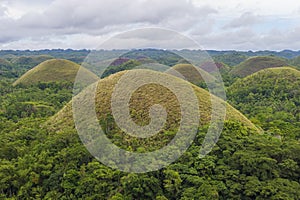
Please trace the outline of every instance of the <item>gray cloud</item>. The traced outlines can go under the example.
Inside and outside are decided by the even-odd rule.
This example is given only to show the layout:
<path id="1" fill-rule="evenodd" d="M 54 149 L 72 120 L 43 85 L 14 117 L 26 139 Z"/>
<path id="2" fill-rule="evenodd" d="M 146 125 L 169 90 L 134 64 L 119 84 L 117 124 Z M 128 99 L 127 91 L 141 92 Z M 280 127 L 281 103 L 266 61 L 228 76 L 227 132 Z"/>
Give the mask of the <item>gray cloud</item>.
<path id="1" fill-rule="evenodd" d="M 5 16 L 6 14 L 7 8 L 1 5 L 0 6 L 0 18 Z"/>
<path id="2" fill-rule="evenodd" d="M 144 28 L 131 31 L 125 32 L 112 38 L 99 47 L 101 49 L 122 49 L 143 48 L 152 48 L 175 49 L 186 49 L 188 48 L 197 49 L 199 48 L 194 41 L 178 32 L 159 28 Z"/>
<path id="3" fill-rule="evenodd" d="M 159 26 L 168 24 L 167 22 L 176 21 L 171 27 L 175 28 L 177 26 L 176 19 L 186 18 L 182 21 L 178 28 L 182 29 L 186 28 L 185 23 L 191 26 L 190 22 L 195 22 L 197 18 L 201 19 L 212 13 L 217 11 L 208 7 L 195 7 L 190 1 L 180 0 L 175 1 L 171 0 L 167 0 L 163 1 L 159 0 L 143 1 L 145 0 L 133 1 L 124 1 L 120 0 L 102 1 L 87 0 L 83 3 L 79 0 L 68 0 L 62 1 L 56 0 L 46 6 L 42 12 L 28 12 L 20 18 L 15 20 L 11 19 L 7 19 L 1 23 L 6 32 L 1 31 L 0 37 L 9 41 L 17 40 L 23 38 L 29 37 L 33 38 L 48 35 L 56 35 L 77 34 L 81 33 L 94 35 L 103 34 L 117 26 L 120 31 L 124 27 L 128 27 L 128 25 L 140 25 L 144 26 L 157 25 Z"/>
<path id="4" fill-rule="evenodd" d="M 265 33 L 258 33 L 248 27 L 243 27 L 239 29 L 218 31 L 205 36 L 200 36 L 194 35 L 193 37 L 206 49 L 217 49 L 221 50 L 223 49 L 246 50 L 285 50 L 283 49 L 299 50 L 300 44 L 300 27 L 297 27 L 291 30 L 285 30 L 273 29 Z"/>
<path id="5" fill-rule="evenodd" d="M 234 19 L 223 27 L 226 28 L 233 28 L 248 27 L 261 22 L 263 21 L 263 17 L 258 15 L 256 15 L 250 12 L 245 12 L 239 17 Z"/>
<path id="6" fill-rule="evenodd" d="M 42 1 L 38 0 L 5 0 L 0 2 L 0 48 L 17 48 L 21 49 L 34 48 L 93 48 L 93 46 L 115 34 L 136 28 L 151 27 L 160 27 L 175 30 L 190 36 L 197 41 L 205 48 L 212 49 L 233 49 L 246 50 L 251 49 L 255 50 L 260 49 L 299 49 L 300 45 L 300 28 L 295 27 L 291 21 L 289 21 L 288 26 L 273 26 L 278 22 L 277 15 L 265 17 L 254 12 L 248 12 L 245 8 L 238 18 L 232 15 L 223 12 L 221 7 L 217 9 L 207 6 L 198 7 L 188 0 L 137 0 L 133 1 L 113 0 L 108 1 L 100 0 L 86 0 L 83 2 L 80 0 L 46 0 Z M 11 18 L 7 15 L 8 11 L 12 12 L 17 9 L 22 9 L 22 16 Z M 158 35 L 155 39 L 159 41 L 171 42 L 172 38 L 164 37 Z M 149 43 L 145 34 L 145 38 L 141 38 L 140 42 L 145 44 Z M 236 12 L 233 8 L 232 13 Z M 11 10 L 8 8 L 15 8 Z"/>
<path id="7" fill-rule="evenodd" d="M 242 50 L 246 49 L 253 48 L 256 42 L 256 33 L 254 32 L 249 28 L 240 28 L 242 29 L 232 30 L 227 30 L 215 32 L 205 36 L 194 36 L 199 43 L 207 49 L 207 48 L 216 49 L 242 49 Z"/>
<path id="8" fill-rule="evenodd" d="M 268 49 L 295 49 L 299 50 L 300 44 L 300 26 L 298 26 L 289 31 L 283 30 L 273 29 L 267 34 L 263 35 L 260 37 L 260 41 L 265 48 Z"/>

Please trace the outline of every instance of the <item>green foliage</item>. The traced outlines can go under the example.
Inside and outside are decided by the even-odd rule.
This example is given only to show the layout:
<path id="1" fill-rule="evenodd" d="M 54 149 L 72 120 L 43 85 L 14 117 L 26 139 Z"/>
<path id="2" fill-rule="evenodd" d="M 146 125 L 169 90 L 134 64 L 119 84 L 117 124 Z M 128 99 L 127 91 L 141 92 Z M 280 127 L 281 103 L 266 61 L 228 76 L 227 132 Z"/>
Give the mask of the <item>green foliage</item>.
<path id="1" fill-rule="evenodd" d="M 16 70 L 13 70 L 12 64 L 7 60 L 5 59 L 1 59 L 0 57 L 0 78 L 4 77 L 9 78 L 13 78 L 18 76 L 18 74 Z"/>
<path id="2" fill-rule="evenodd" d="M 296 66 L 299 70 L 300 68 L 300 56 L 298 56 L 294 58 L 289 60 L 289 64 L 293 66 Z"/>
<path id="3" fill-rule="evenodd" d="M 300 186 L 298 182 L 300 174 L 299 166 L 300 162 L 300 146 L 298 141 L 293 140 L 282 142 L 275 138 L 265 135 L 259 135 L 248 132 L 248 128 L 234 122 L 226 122 L 223 134 L 211 153 L 202 159 L 198 157 L 201 144 L 207 130 L 206 126 L 199 130 L 199 134 L 190 148 L 178 161 L 159 171 L 142 174 L 125 173 L 108 168 L 94 159 L 82 145 L 74 129 L 66 129 L 58 134 L 38 128 L 43 120 L 25 118 L 16 123 L 6 120 L 4 124 L 5 128 L 0 134 L 0 138 L 6 145 L 15 148 L 15 156 L 11 157 L 11 152 L 1 153 L 0 164 L 0 191 L 6 197 L 20 198 L 25 199 L 29 198 L 90 199 L 197 199 L 249 199 L 256 198 L 260 199 L 281 198 L 294 199 L 299 196 Z M 5 149 L 2 144 L 1 152 Z"/>
<path id="4" fill-rule="evenodd" d="M 263 70 L 243 79 L 241 79 L 228 88 L 227 95 L 230 103 L 240 110 L 255 123 L 273 135 L 279 135 L 283 138 L 289 137 L 290 138 L 300 138 L 299 108 L 300 104 L 300 100 L 299 98 L 300 94 L 299 90 L 300 86 L 300 71 L 291 68 L 285 67 L 283 68 L 274 68 Z"/>
<path id="5" fill-rule="evenodd" d="M 9 57 L 5 59 L 0 58 L 0 77 L 13 78 L 19 77 L 20 75 L 24 73 L 28 70 L 41 63 L 42 62 L 53 58 L 52 56 L 42 55 L 35 55 L 37 56 L 31 55 L 33 56 L 24 56 L 9 58 Z"/>
<path id="6" fill-rule="evenodd" d="M 20 85 L 16 87 L 13 87 L 10 82 L 3 80 L 0 83 L 0 90 L 1 94 L 0 99 L 0 116 L 6 117 L 8 119 L 12 119 L 17 122 L 20 118 L 31 117 L 43 117 L 50 116 L 54 114 L 60 109 L 71 99 L 72 93 L 73 84 L 68 82 L 39 83 L 35 85 L 28 86 L 24 86 Z"/>
<path id="7" fill-rule="evenodd" d="M 273 70 L 269 73 L 261 76 L 239 81 L 230 88 L 229 96 L 232 102 L 256 122 L 268 131 L 260 135 L 250 122 L 232 107 L 228 106 L 227 117 L 221 137 L 211 152 L 203 158 L 199 158 L 199 152 L 209 125 L 205 123 L 201 124 L 195 139 L 189 149 L 178 160 L 167 167 L 157 171 L 140 174 L 125 173 L 105 166 L 99 162 L 86 150 L 71 123 L 72 115 L 69 105 L 55 116 L 57 121 L 63 122 L 59 128 L 40 126 L 49 123 L 49 117 L 58 111 L 70 100 L 73 86 L 71 82 L 54 82 L 50 83 L 40 82 L 35 85 L 27 86 L 19 85 L 14 88 L 11 84 L 15 79 L 0 79 L 0 199 L 111 199 L 115 200 L 148 199 L 155 199 L 159 200 L 174 199 L 194 200 L 207 199 L 298 199 L 300 195 L 300 143 L 296 136 L 299 104 L 299 79 L 297 73 L 293 69 Z M 127 149 L 128 145 L 119 141 L 123 136 L 116 129 L 112 116 L 108 114 L 109 104 L 104 103 L 97 111 L 106 111 L 100 121 L 104 126 L 106 133 L 113 133 L 111 140 L 122 148 Z M 207 120 L 210 105 L 207 91 L 194 87 L 201 103 L 201 117 Z M 150 106 L 143 101 L 132 99 L 135 107 L 132 117 L 139 123 L 143 120 L 147 120 L 147 115 L 139 110 Z M 134 151 L 145 152 L 151 150 L 144 143 L 140 146 L 130 137 L 129 143 Z M 167 142 L 174 134 L 174 128 L 160 134 L 157 142 Z M 108 92 L 113 82 L 118 80 L 119 74 L 110 78 L 110 82 L 102 82 L 107 90 L 102 92 Z M 283 141 L 268 134 L 273 133 L 285 136 Z M 162 91 L 165 95 L 160 96 L 172 99 L 170 93 Z M 148 95 L 161 94 L 155 89 L 153 93 L 147 92 Z M 155 99 L 148 98 L 151 103 L 157 100 L 155 95 Z M 153 147 L 158 143 L 147 143 Z M 168 104 L 174 106 L 174 100 Z"/>

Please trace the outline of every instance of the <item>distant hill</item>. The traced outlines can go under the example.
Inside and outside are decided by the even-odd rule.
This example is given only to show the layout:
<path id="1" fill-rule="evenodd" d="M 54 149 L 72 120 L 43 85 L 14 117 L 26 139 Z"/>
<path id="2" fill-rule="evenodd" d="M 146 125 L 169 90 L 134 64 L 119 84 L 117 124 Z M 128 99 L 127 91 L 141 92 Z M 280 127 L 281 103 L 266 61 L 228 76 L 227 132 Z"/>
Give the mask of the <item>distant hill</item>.
<path id="1" fill-rule="evenodd" d="M 121 57 L 116 59 L 109 65 L 113 66 L 117 66 L 129 61 L 131 59 L 127 58 L 123 58 Z"/>
<path id="2" fill-rule="evenodd" d="M 122 55 L 122 57 L 131 59 L 138 60 L 150 59 L 160 64 L 166 65 L 171 67 L 172 66 L 176 64 L 181 60 L 182 60 L 182 57 L 173 52 L 167 50 L 159 49 L 136 49 L 138 50 L 133 50 L 126 53 Z"/>
<path id="3" fill-rule="evenodd" d="M 12 64 L 8 61 L 5 59 L 1 59 L 0 57 L 0 77 L 2 76 L 7 77 L 9 78 L 14 77 L 13 69 L 12 68 Z"/>
<path id="4" fill-rule="evenodd" d="M 107 68 L 106 68 L 101 77 L 103 78 L 115 73 L 125 70 L 130 70 L 142 65 L 143 65 L 142 68 L 147 68 L 147 64 L 150 64 L 150 69 L 152 64 L 154 64 L 163 65 L 167 67 L 171 67 L 179 63 L 188 63 L 185 59 L 175 53 L 171 51 L 160 49 L 153 49 L 149 48 L 151 49 L 139 49 L 133 50 L 126 52 L 119 57 L 113 60 Z M 97 66 L 97 62 L 95 65 Z"/>
<path id="5" fill-rule="evenodd" d="M 11 63 L 5 59 L 1 59 L 0 57 L 0 67 L 6 67 L 11 66 Z"/>
<path id="6" fill-rule="evenodd" d="M 274 56 L 289 59 L 291 59 L 295 57 L 300 55 L 300 51 L 285 50 L 279 51 L 262 50 L 258 51 L 245 51 L 227 50 L 220 51 L 212 50 L 207 50 L 207 51 L 211 56 L 216 57 L 224 55 L 226 55 L 226 57 L 232 55 L 240 55 L 248 57 L 259 56 Z"/>
<path id="7" fill-rule="evenodd" d="M 300 138 L 300 95 L 300 71 L 289 67 L 280 67 L 278 68 L 273 68 L 265 69 L 239 80 L 227 89 L 227 97 L 230 103 L 263 128 L 269 131 L 273 134 L 281 134 L 285 133 L 290 136 Z"/>
<path id="8" fill-rule="evenodd" d="M 106 68 L 101 77 L 106 77 L 112 74 L 125 70 L 130 70 L 141 65 L 151 63 L 152 64 L 159 64 L 164 65 L 170 67 L 178 63 L 182 62 L 186 62 L 182 57 L 170 51 L 161 49 L 153 49 L 149 48 L 151 49 L 138 49 L 125 52 L 115 59 L 113 59 L 109 66 Z M 93 65 L 98 66 L 98 62 Z M 147 67 L 148 66 L 144 65 L 143 67 Z M 100 64 L 102 63 L 101 61 Z M 98 70 L 93 70 L 96 71 Z"/>
<path id="9" fill-rule="evenodd" d="M 28 70 L 39 64 L 44 61 L 51 59 L 53 59 L 53 57 L 48 55 L 41 55 L 21 56 L 17 56 L 8 54 L 3 56 L 0 59 L 0 75 L 1 77 L 10 78 L 15 78 L 19 77 Z"/>
<path id="10" fill-rule="evenodd" d="M 0 58 L 12 57 L 16 56 L 17 57 L 23 56 L 44 55 L 49 55 L 55 58 L 62 58 L 78 62 L 82 62 L 84 59 L 91 51 L 86 49 L 77 50 L 69 49 L 46 49 L 42 50 L 0 50 Z M 208 54 L 213 57 L 221 55 L 225 55 L 229 58 L 230 56 L 239 54 L 247 57 L 254 56 L 269 56 L 271 55 L 284 58 L 291 59 L 295 57 L 300 56 L 300 51 L 285 50 L 281 51 L 271 51 L 267 50 L 263 51 L 245 51 L 225 50 L 221 51 L 213 50 L 207 50 Z M 110 55 L 115 54 L 119 55 L 128 52 L 128 50 L 114 50 L 110 51 L 100 50 L 104 54 Z M 232 66 L 228 63 L 224 62 L 230 66 Z M 190 51 L 188 50 L 182 50 L 185 51 Z"/>
<path id="11" fill-rule="evenodd" d="M 123 58 L 121 61 L 119 57 L 118 59 L 114 60 L 105 70 L 102 75 L 101 78 L 103 78 L 115 73 L 126 70 L 130 70 L 142 64 L 142 63 L 137 60 L 131 59 L 127 59 Z M 116 64 L 119 63 L 121 64 Z"/>
<path id="12" fill-rule="evenodd" d="M 118 128 L 113 119 L 111 112 L 111 96 L 116 83 L 128 71 L 122 71 L 100 80 L 98 83 L 96 95 L 96 113 L 102 127 L 109 132 L 109 137 L 114 139 L 117 144 L 131 146 L 134 150 L 140 145 L 145 146 L 152 150 L 157 147 L 164 145 L 173 135 L 172 133 L 177 130 L 181 115 L 180 114 L 180 108 L 176 96 L 169 90 L 157 84 L 149 84 L 142 87 L 135 91 L 131 97 L 129 105 L 131 116 L 136 123 L 144 125 L 149 123 L 149 116 L 148 112 L 150 107 L 155 104 L 161 104 L 166 108 L 168 115 L 167 121 L 164 129 L 165 130 L 154 136 L 146 139 L 138 140 L 134 139 Z M 72 108 L 72 102 L 71 102 L 47 122 L 46 127 L 53 131 L 59 131 L 67 128 L 74 127 Z M 209 92 L 194 85 L 190 85 L 192 86 L 199 101 L 200 119 L 200 125 L 209 124 L 211 117 L 211 104 Z M 251 129 L 259 131 L 245 116 L 228 104 L 227 104 L 227 110 L 226 119 L 238 122 Z M 180 84 L 191 84 L 186 81 L 167 74 L 151 70 L 147 70 L 148 72 L 158 76 L 159 75 L 165 76 L 168 79 L 172 79 Z M 85 105 L 85 93 L 84 91 L 76 97 Z M 221 101 L 219 98 L 213 97 L 213 101 Z M 165 134 L 166 130 L 169 134 Z"/>
<path id="13" fill-rule="evenodd" d="M 212 56 L 213 60 L 216 62 L 220 62 L 224 63 L 229 66 L 232 67 L 239 64 L 244 61 L 248 58 L 248 56 L 238 52 L 233 52 L 235 53 L 225 53 L 219 54 Z"/>
<path id="14" fill-rule="evenodd" d="M 0 50 L 0 58 L 7 57 L 7 56 L 11 58 L 18 57 L 26 57 L 46 55 L 52 56 L 52 58 L 58 58 L 71 60 L 74 62 L 82 62 L 85 57 L 90 53 L 90 50 L 82 49 L 82 50 L 62 49 L 45 49 L 43 50 Z"/>
<path id="15" fill-rule="evenodd" d="M 36 84 L 40 82 L 55 82 L 60 81 L 73 82 L 75 79 L 77 73 L 81 66 L 73 62 L 67 60 L 61 59 L 52 59 L 43 62 L 27 72 L 23 75 L 16 81 L 15 81 L 13 85 L 24 84 L 22 85 L 27 85 Z M 91 72 L 83 68 L 80 68 L 86 71 L 87 77 L 89 77 L 90 78 L 92 82 L 98 79 L 96 75 L 95 75 Z"/>
<path id="16" fill-rule="evenodd" d="M 255 57 L 251 57 L 246 60 L 233 68 L 231 71 L 231 74 L 235 76 L 242 77 L 244 77 L 254 73 L 260 70 L 270 68 L 279 67 L 288 66 L 287 60 L 280 58 L 272 56 L 257 56 Z"/>
<path id="17" fill-rule="evenodd" d="M 11 60 L 12 64 L 19 66 L 26 66 L 28 69 L 41 63 L 47 60 L 52 59 L 53 59 L 53 57 L 48 55 L 34 55 L 32 56 L 25 56 L 15 57 L 12 61 Z"/>
<path id="18" fill-rule="evenodd" d="M 298 56 L 294 58 L 289 61 L 289 63 L 293 66 L 298 67 L 296 68 L 300 69 L 300 56 Z"/>
<path id="19" fill-rule="evenodd" d="M 215 78 L 209 74 L 209 73 L 198 67 L 196 69 L 193 65 L 189 64 L 178 64 L 176 65 L 169 69 L 171 70 L 166 71 L 166 73 L 176 76 L 180 78 L 183 78 L 189 82 L 194 84 L 195 85 L 203 87 L 206 87 L 205 80 L 206 78 L 206 80 L 215 81 Z"/>
<path id="20" fill-rule="evenodd" d="M 53 57 L 49 55 L 31 55 L 27 56 L 14 56 L 6 59 L 8 59 L 9 60 L 13 67 L 12 72 L 14 73 L 15 77 L 19 77 L 24 73 L 30 69 L 31 69 L 37 65 L 47 60 L 53 59 Z"/>
<path id="21" fill-rule="evenodd" d="M 220 72 L 226 72 L 230 70 L 229 66 L 228 66 L 225 64 L 221 62 L 205 62 L 199 67 L 202 69 L 210 73 L 216 71 L 217 68 Z"/>

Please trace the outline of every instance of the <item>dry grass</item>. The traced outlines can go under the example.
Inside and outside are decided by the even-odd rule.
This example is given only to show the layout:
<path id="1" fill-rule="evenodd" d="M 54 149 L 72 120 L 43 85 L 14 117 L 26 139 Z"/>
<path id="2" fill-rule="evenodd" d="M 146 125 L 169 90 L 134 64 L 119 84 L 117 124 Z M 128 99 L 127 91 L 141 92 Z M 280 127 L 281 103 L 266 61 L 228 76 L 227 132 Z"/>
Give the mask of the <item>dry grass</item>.
<path id="1" fill-rule="evenodd" d="M 215 81 L 215 78 L 209 74 L 209 73 L 198 67 L 194 67 L 193 65 L 189 64 L 177 64 L 170 69 L 172 70 L 168 70 L 167 73 L 184 79 L 198 86 L 204 84 L 205 84 L 205 80 L 207 80 L 211 82 Z M 178 76 L 176 72 L 179 72 L 179 76 Z"/>
<path id="2" fill-rule="evenodd" d="M 245 77 L 259 71 L 263 69 L 279 67 L 288 66 L 288 65 L 287 61 L 281 58 L 270 56 L 256 56 L 254 57 L 248 58 L 247 60 L 241 63 L 235 67 L 231 70 L 231 74 L 241 77 Z"/>
<path id="3" fill-rule="evenodd" d="M 29 85 L 36 84 L 40 82 L 57 82 L 61 81 L 74 82 L 77 73 L 80 68 L 84 70 L 86 74 L 86 77 L 93 80 L 97 80 L 99 78 L 91 72 L 86 69 L 83 68 L 79 65 L 73 62 L 67 60 L 61 59 L 52 59 L 43 62 L 27 72 L 18 79 L 13 85 L 23 84 L 24 85 Z"/>
<path id="4" fill-rule="evenodd" d="M 145 85 L 136 90 L 131 97 L 130 104 L 130 113 L 133 121 L 140 125 L 145 125 L 149 123 L 149 108 L 155 104 L 160 104 L 165 108 L 168 114 L 167 121 L 164 126 L 164 130 L 154 136 L 146 139 L 134 138 L 120 130 L 113 121 L 109 120 L 109 115 L 111 118 L 111 98 L 113 90 L 118 81 L 127 71 L 122 71 L 99 81 L 98 83 L 96 97 L 96 113 L 101 125 L 105 124 L 109 131 L 106 133 L 117 145 L 130 147 L 134 150 L 141 146 L 142 146 L 148 150 L 153 150 L 162 147 L 172 139 L 178 128 L 181 116 L 179 103 L 175 95 L 168 89 L 160 85 L 154 84 Z M 210 124 L 212 109 L 211 95 L 207 91 L 176 77 L 165 74 L 166 78 L 171 78 L 178 82 L 178 84 L 186 84 L 192 86 L 198 99 L 200 115 L 200 125 L 205 125 Z M 74 128 L 72 108 L 72 102 L 70 102 L 63 109 L 48 121 L 46 125 L 48 129 L 59 132 L 67 128 Z M 239 122 L 252 129 L 259 131 L 245 116 L 228 104 L 226 104 L 227 108 L 226 119 Z M 77 96 L 84 105 L 86 97 L 85 96 L 84 91 Z M 212 101 L 224 102 L 213 95 Z M 152 71 L 158 75 L 162 73 Z M 217 109 L 216 113 L 220 113 Z"/>
<path id="5" fill-rule="evenodd" d="M 278 78 L 289 79 L 294 80 L 296 77 L 299 81 L 300 73 L 300 71 L 294 68 L 287 66 L 283 66 L 285 67 L 280 67 L 264 69 L 250 75 L 233 84 L 231 87 L 238 87 L 237 84 L 240 83 L 244 85 L 246 85 L 246 83 L 251 84 L 257 84 L 258 82 L 258 80 L 262 79 L 264 76 L 264 79 L 269 78 L 269 79 L 274 78 L 274 79 Z"/>

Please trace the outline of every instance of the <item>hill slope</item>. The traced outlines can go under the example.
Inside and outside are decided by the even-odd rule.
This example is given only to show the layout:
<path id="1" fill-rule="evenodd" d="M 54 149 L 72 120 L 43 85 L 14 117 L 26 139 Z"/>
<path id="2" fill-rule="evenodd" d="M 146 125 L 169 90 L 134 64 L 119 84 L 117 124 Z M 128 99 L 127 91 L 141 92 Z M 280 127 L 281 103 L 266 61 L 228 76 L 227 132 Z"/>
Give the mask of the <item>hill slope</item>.
<path id="1" fill-rule="evenodd" d="M 91 72 L 86 69 L 83 68 L 79 65 L 73 62 L 67 60 L 61 59 L 52 59 L 43 62 L 27 72 L 18 79 L 13 85 L 23 84 L 24 85 L 29 85 L 36 84 L 40 82 L 53 82 L 60 81 L 73 82 L 75 79 L 78 70 L 81 69 L 86 71 L 86 77 L 90 79 L 91 79 L 91 83 L 99 78 Z"/>
<path id="2" fill-rule="evenodd" d="M 278 68 L 273 68 L 265 69 L 239 80 L 228 88 L 227 97 L 230 103 L 243 112 L 247 116 L 249 117 L 264 129 L 269 131 L 274 134 L 279 134 L 283 133 L 290 134 L 290 136 L 300 137 L 300 125 L 299 121 L 300 117 L 300 75 L 300 71 L 289 67 L 282 67 Z"/>
<path id="3" fill-rule="evenodd" d="M 157 84 L 149 84 L 141 87 L 132 94 L 130 101 L 129 106 L 132 119 L 138 124 L 142 125 L 149 124 L 150 120 L 148 112 L 150 107 L 155 104 L 163 105 L 166 108 L 168 116 L 163 131 L 150 138 L 144 139 L 134 139 L 130 136 L 118 128 L 113 119 L 111 112 L 111 96 L 115 85 L 118 81 L 127 71 L 122 71 L 99 81 L 98 83 L 96 97 L 96 112 L 101 125 L 104 130 L 108 130 L 110 137 L 118 144 L 128 146 L 134 150 L 141 146 L 153 150 L 166 144 L 176 131 L 178 129 L 181 115 L 180 112 L 180 108 L 176 96 L 169 90 Z M 70 127 L 74 127 L 72 108 L 71 107 L 72 103 L 70 102 L 67 106 L 48 121 L 47 127 L 53 131 L 60 131 Z M 205 125 L 209 124 L 211 119 L 211 107 L 210 94 L 205 90 L 191 84 L 194 90 L 199 102 L 200 118 L 200 124 Z M 245 116 L 228 104 L 227 105 L 227 110 L 226 119 L 229 120 L 238 122 L 251 129 L 259 131 Z M 183 80 L 166 74 L 162 74 L 167 78 L 170 78 L 176 81 L 180 84 L 190 84 Z M 84 92 L 77 96 L 84 105 L 86 101 Z M 160 75 L 163 73 L 147 70 L 148 71 L 156 75 Z M 221 101 L 218 97 L 213 97 L 213 101 Z"/>
<path id="4" fill-rule="evenodd" d="M 270 56 L 258 56 L 254 57 L 251 57 L 246 60 L 233 68 L 231 71 L 231 74 L 236 75 L 234 76 L 244 77 L 254 73 L 260 70 L 270 68 L 279 67 L 288 66 L 288 65 L 287 61 L 281 58 Z"/>
<path id="5" fill-rule="evenodd" d="M 215 79 L 214 77 L 209 74 L 209 73 L 198 67 L 199 68 L 195 68 L 193 65 L 189 64 L 177 64 L 170 69 L 172 70 L 168 70 L 166 73 L 173 75 L 180 78 L 183 78 L 191 83 L 192 83 L 198 86 L 205 87 L 205 80 L 214 81 Z"/>

